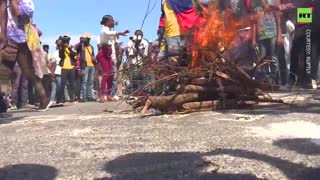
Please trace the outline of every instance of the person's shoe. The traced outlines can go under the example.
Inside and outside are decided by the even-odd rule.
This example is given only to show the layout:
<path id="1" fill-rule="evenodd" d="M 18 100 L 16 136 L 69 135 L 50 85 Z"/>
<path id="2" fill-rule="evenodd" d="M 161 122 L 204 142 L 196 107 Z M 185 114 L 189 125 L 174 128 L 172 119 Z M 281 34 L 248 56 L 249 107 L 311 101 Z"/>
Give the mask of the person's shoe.
<path id="1" fill-rule="evenodd" d="M 87 101 L 91 102 L 95 102 L 97 100 L 91 97 L 87 99 L 89 100 Z"/>
<path id="2" fill-rule="evenodd" d="M 10 107 L 10 110 L 17 110 L 18 109 L 17 106 L 13 105 Z"/>
<path id="3" fill-rule="evenodd" d="M 116 100 L 119 100 L 120 98 L 120 97 L 116 95 L 112 97 Z"/>
<path id="4" fill-rule="evenodd" d="M 48 103 L 41 105 L 38 111 L 43 112 L 48 110 L 53 103 L 53 101 L 48 101 Z"/>
<path id="5" fill-rule="evenodd" d="M 79 101 L 79 102 L 83 103 L 87 102 L 87 99 L 84 98 Z"/>

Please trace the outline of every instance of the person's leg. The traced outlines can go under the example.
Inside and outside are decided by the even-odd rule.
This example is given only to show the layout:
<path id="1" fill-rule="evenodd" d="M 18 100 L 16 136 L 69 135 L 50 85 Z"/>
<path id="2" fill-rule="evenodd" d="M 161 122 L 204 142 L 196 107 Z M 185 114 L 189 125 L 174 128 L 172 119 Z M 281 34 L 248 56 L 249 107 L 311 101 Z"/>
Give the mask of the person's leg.
<path id="1" fill-rule="evenodd" d="M 113 65 L 113 70 L 112 71 L 114 79 L 113 80 L 112 91 L 112 95 L 113 97 L 118 96 L 117 93 L 117 74 L 118 70 L 116 65 Z"/>
<path id="2" fill-rule="evenodd" d="M 88 86 L 87 88 L 88 83 L 89 67 L 86 67 L 86 68 L 82 70 L 82 75 L 83 81 L 81 85 L 81 89 L 82 89 L 81 93 L 82 95 L 82 99 L 83 101 L 87 101 L 88 99 L 88 93 L 87 95 Z"/>
<path id="3" fill-rule="evenodd" d="M 320 46 L 319 41 L 320 36 L 315 34 L 315 35 L 312 36 L 312 54 L 311 71 L 311 75 L 312 79 L 316 81 L 316 83 L 319 79 L 319 73 L 318 75 L 319 67 L 320 55 L 319 50 L 320 52 Z"/>
<path id="4" fill-rule="evenodd" d="M 24 44 L 19 44 L 19 49 L 17 57 L 18 61 L 23 73 L 28 79 L 32 81 L 34 85 L 40 99 L 40 108 L 45 109 L 47 108 L 47 106 L 49 103 L 50 102 L 49 97 L 47 97 L 42 83 L 40 78 L 39 78 L 35 75 L 35 71 L 33 65 L 32 56 L 30 51 L 28 48 L 28 47 L 26 43 Z"/>
<path id="5" fill-rule="evenodd" d="M 106 88 L 108 77 L 109 76 L 104 75 L 102 78 L 101 82 L 100 91 L 100 100 L 101 102 L 104 98 L 105 93 L 104 93 Z"/>
<path id="6" fill-rule="evenodd" d="M 28 100 L 28 81 L 27 79 L 23 74 L 20 81 L 21 95 L 21 107 L 25 106 L 26 104 L 27 106 Z"/>
<path id="7" fill-rule="evenodd" d="M 291 58 L 290 63 L 290 72 L 289 81 L 290 85 L 294 85 L 297 83 L 298 85 L 302 85 L 304 84 L 305 76 L 306 65 L 305 65 L 306 35 L 306 27 L 302 26 L 295 29 L 294 38 L 292 44 L 292 46 L 290 58 Z"/>
<path id="8" fill-rule="evenodd" d="M 112 96 L 112 90 L 113 86 L 114 76 L 112 75 L 108 75 L 107 77 L 106 75 L 107 83 L 107 95 L 108 101 L 116 101 L 112 98 L 111 94 Z"/>
<path id="9" fill-rule="evenodd" d="M 117 93 L 119 97 L 122 97 L 123 95 L 122 84 L 123 72 L 122 72 L 124 69 L 124 65 L 125 64 L 121 63 L 118 71 L 117 78 Z"/>
<path id="10" fill-rule="evenodd" d="M 89 100 L 92 100 L 90 101 L 94 100 L 93 90 L 94 88 L 94 78 L 95 68 L 93 67 L 87 67 L 89 68 L 88 70 L 87 83 L 86 90 L 87 88 L 86 92 L 88 93 L 86 93 Z"/>
<path id="11" fill-rule="evenodd" d="M 18 93 L 20 85 L 22 74 L 22 72 L 19 66 L 15 66 L 13 70 L 13 71 L 16 75 L 16 77 L 13 81 L 12 86 L 11 96 L 12 100 L 12 105 L 15 109 L 17 107 L 18 103 L 19 96 L 17 95 L 20 93 Z"/>
<path id="12" fill-rule="evenodd" d="M 258 43 L 257 44 L 259 51 L 259 62 L 265 58 L 267 54 L 266 43 L 267 45 L 266 40 L 260 40 L 256 42 Z M 260 80 L 266 80 L 266 71 L 267 73 L 266 65 L 265 65 L 258 67 L 255 73 L 255 79 Z"/>
<path id="13" fill-rule="evenodd" d="M 275 37 L 268 39 L 268 45 L 267 56 L 271 57 L 273 62 L 270 65 L 269 63 L 270 69 L 270 77 L 273 81 L 273 83 L 278 84 L 279 84 L 279 62 L 278 58 L 276 54 L 276 37 Z"/>
<path id="14" fill-rule="evenodd" d="M 52 81 L 51 85 L 52 89 L 51 94 L 51 99 L 50 97 L 51 101 L 56 101 L 57 86 L 57 82 L 56 78 L 57 78 L 56 76 L 54 81 Z"/>
<path id="15" fill-rule="evenodd" d="M 29 79 L 28 82 L 28 103 L 32 105 L 35 105 L 36 102 L 35 98 L 33 85 L 31 81 Z"/>
<path id="16" fill-rule="evenodd" d="M 75 86 L 75 70 L 68 70 L 68 76 L 67 76 L 70 87 L 70 95 L 69 93 L 70 98 L 70 102 L 74 102 L 75 100 L 75 94 L 74 89 L 76 89 Z M 78 95 L 80 94 L 79 92 Z"/>
<path id="17" fill-rule="evenodd" d="M 60 87 L 58 91 L 58 103 L 64 103 L 65 99 L 65 88 L 67 81 L 67 70 L 63 69 L 62 68 L 61 75 L 61 82 Z"/>
<path id="18" fill-rule="evenodd" d="M 50 76 L 46 74 L 46 75 L 43 76 L 42 81 L 45 91 L 47 97 L 51 97 L 51 81 Z"/>
<path id="19" fill-rule="evenodd" d="M 61 87 L 61 75 L 56 75 L 55 79 L 56 83 L 56 92 L 58 93 Z M 57 93 L 55 97 L 57 98 Z"/>

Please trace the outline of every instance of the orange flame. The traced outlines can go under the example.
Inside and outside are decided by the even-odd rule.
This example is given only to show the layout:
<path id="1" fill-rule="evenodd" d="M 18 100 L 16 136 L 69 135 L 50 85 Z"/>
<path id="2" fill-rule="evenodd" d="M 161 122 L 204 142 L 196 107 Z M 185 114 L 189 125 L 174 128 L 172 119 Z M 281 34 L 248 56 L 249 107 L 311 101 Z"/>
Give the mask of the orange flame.
<path id="1" fill-rule="evenodd" d="M 192 48 L 192 55 L 193 57 L 191 67 L 195 67 L 201 65 L 200 60 L 205 59 L 216 59 L 218 52 L 222 52 L 227 45 L 231 42 L 236 33 L 239 23 L 231 19 L 227 12 L 223 19 L 221 13 L 216 6 L 210 6 L 204 15 L 202 21 L 195 31 L 194 36 L 194 42 Z"/>

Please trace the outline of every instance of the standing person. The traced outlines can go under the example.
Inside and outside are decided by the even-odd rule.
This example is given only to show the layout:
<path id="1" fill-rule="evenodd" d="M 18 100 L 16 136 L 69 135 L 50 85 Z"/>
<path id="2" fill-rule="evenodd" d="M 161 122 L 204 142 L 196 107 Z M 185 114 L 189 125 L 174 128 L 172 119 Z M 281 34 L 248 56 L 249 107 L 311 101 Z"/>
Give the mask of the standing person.
<path id="1" fill-rule="evenodd" d="M 8 43 L 7 34 L 7 0 L 0 0 L 0 50 L 5 49 Z M 1 62 L 1 55 L 0 57 L 0 64 Z"/>
<path id="2" fill-rule="evenodd" d="M 52 81 L 52 82 L 51 101 L 57 103 L 57 91 L 58 93 L 61 87 L 61 68 L 59 65 L 60 60 L 61 60 L 59 56 L 59 49 L 63 48 L 62 47 L 62 42 L 59 38 L 57 41 L 56 39 L 56 51 L 53 53 L 52 58 L 50 61 L 50 65 Z"/>
<path id="3" fill-rule="evenodd" d="M 95 65 L 96 63 L 94 49 L 90 43 L 91 38 L 89 33 L 86 33 L 81 37 L 80 42 L 76 47 L 77 52 L 79 56 L 79 61 L 80 69 L 82 77 L 82 82 L 81 87 L 82 97 L 81 101 L 83 102 L 90 101 L 95 101 L 94 94 L 93 96 L 94 81 Z"/>
<path id="4" fill-rule="evenodd" d="M 1 52 L 2 59 L 10 60 L 13 61 L 17 59 L 20 66 L 23 72 L 30 81 L 34 84 L 40 99 L 40 109 L 45 110 L 49 108 L 51 104 L 49 99 L 46 95 L 44 88 L 41 81 L 41 73 L 39 74 L 40 78 L 36 76 L 33 59 L 39 58 L 32 55 L 31 50 L 34 47 L 40 47 L 40 43 L 39 36 L 41 33 L 35 26 L 32 21 L 32 18 L 34 10 L 34 5 L 33 0 L 10 0 L 8 8 L 8 22 L 7 29 L 8 45 L 6 49 Z M 1 21 L 2 27 L 3 25 L 3 21 Z"/>
<path id="5" fill-rule="evenodd" d="M 313 83 L 317 78 L 319 62 L 318 62 L 317 58 L 313 58 L 312 55 L 316 53 L 316 49 L 313 48 L 317 47 L 312 44 L 316 42 L 319 31 L 316 31 L 315 28 L 312 28 L 312 25 L 319 21 L 317 19 L 313 19 L 313 20 L 312 24 L 307 24 L 303 23 L 302 24 L 295 22 L 295 26 L 294 37 L 292 44 L 290 59 L 290 68 L 289 85 L 293 86 L 297 84 L 304 88 L 309 89 L 313 89 Z M 310 8 L 315 6 L 319 6 L 319 0 L 299 1 L 301 0 L 291 0 L 291 2 L 298 8 Z M 296 13 L 298 9 L 293 9 L 294 13 L 294 17 L 297 17 Z M 313 12 L 314 18 L 317 13 Z M 316 7 L 314 11 L 319 11 Z"/>
<path id="6" fill-rule="evenodd" d="M 276 45 L 282 45 L 283 41 L 282 37 L 280 21 L 280 16 L 276 13 L 266 13 L 262 18 L 258 20 L 258 22 L 254 24 L 253 29 L 253 34 L 252 43 L 254 47 L 258 46 L 259 52 L 259 61 L 266 57 L 271 58 L 275 63 L 270 64 L 271 68 L 271 72 L 267 72 L 269 68 L 266 65 L 261 67 L 261 71 L 257 74 L 256 73 L 256 78 L 260 80 L 272 80 L 274 83 L 277 79 L 277 75 L 278 71 L 277 68 L 278 61 L 276 55 Z M 259 13 L 264 11 L 264 7 L 269 4 L 276 6 L 279 6 L 280 4 L 279 0 L 267 0 L 261 1 L 257 5 L 254 1 L 250 1 L 247 4 L 248 11 L 252 11 L 255 13 Z"/>
<path id="7" fill-rule="evenodd" d="M 61 39 L 62 43 L 62 47 L 59 51 L 59 55 L 60 59 L 59 66 L 61 66 L 62 70 L 61 71 L 61 86 L 58 93 L 58 103 L 64 103 L 65 99 L 64 94 L 67 83 L 69 84 L 68 88 L 70 89 L 68 91 L 70 99 L 70 103 L 75 101 L 75 77 L 76 57 L 76 52 L 70 44 L 69 44 L 71 39 L 68 35 L 64 35 Z"/>
<path id="8" fill-rule="evenodd" d="M 98 60 L 100 64 L 104 74 L 102 79 L 101 81 L 100 98 L 100 102 L 105 102 L 104 96 L 104 92 L 107 84 L 107 101 L 116 101 L 116 99 L 111 96 L 113 84 L 114 76 L 114 69 L 115 63 L 116 62 L 112 61 L 116 59 L 115 45 L 117 36 L 122 35 L 120 36 L 125 36 L 131 31 L 127 30 L 123 32 L 119 32 L 112 30 L 114 28 L 115 24 L 113 17 L 110 15 L 104 15 L 100 23 L 103 26 L 101 31 L 100 38 L 100 44 L 101 48 L 98 53 L 97 56 L 97 60 Z"/>
<path id="9" fill-rule="evenodd" d="M 46 94 L 47 97 L 51 97 L 51 93 L 52 89 L 51 84 L 51 72 L 49 68 L 49 45 L 45 45 L 47 44 L 43 45 L 42 58 L 42 63 L 41 61 L 42 66 L 43 76 L 42 81 Z"/>
<path id="10" fill-rule="evenodd" d="M 149 44 L 143 37 L 143 32 L 140 30 L 136 30 L 134 35 L 130 40 L 128 43 L 128 51 L 129 61 L 128 63 L 130 68 L 133 72 L 131 76 L 130 81 L 132 85 L 133 91 L 136 91 L 142 87 L 144 79 L 143 73 L 139 72 L 139 68 L 141 68 L 145 62 L 144 61 L 148 56 L 149 48 Z"/>

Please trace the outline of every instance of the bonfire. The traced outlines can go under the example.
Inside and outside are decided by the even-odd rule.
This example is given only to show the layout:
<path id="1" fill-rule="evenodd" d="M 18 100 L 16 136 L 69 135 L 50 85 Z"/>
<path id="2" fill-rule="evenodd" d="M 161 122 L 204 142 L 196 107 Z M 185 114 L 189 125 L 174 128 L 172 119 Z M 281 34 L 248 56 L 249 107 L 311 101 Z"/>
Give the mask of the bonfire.
<path id="1" fill-rule="evenodd" d="M 208 12 L 195 29 L 192 43 L 187 48 L 187 53 L 180 59 L 189 62 L 187 66 L 175 65 L 158 63 L 151 67 L 145 66 L 142 71 L 146 73 L 156 75 L 166 70 L 166 76 L 161 76 L 156 80 L 145 85 L 139 92 L 147 88 L 156 86 L 157 84 L 174 83 L 174 89 L 167 95 L 135 97 L 132 101 L 128 101 L 134 108 L 144 113 L 148 112 L 148 108 L 158 109 L 165 113 L 182 112 L 189 112 L 203 110 L 215 110 L 239 108 L 248 106 L 249 102 L 265 102 L 267 101 L 276 102 L 265 95 L 272 89 L 272 84 L 265 82 L 260 82 L 253 79 L 251 72 L 237 65 L 234 60 L 235 58 L 228 52 L 232 49 L 240 45 L 233 40 L 238 36 L 241 23 L 230 18 L 227 25 L 223 22 L 227 21 L 221 17 L 221 13 L 217 10 L 215 6 L 211 6 Z"/>

